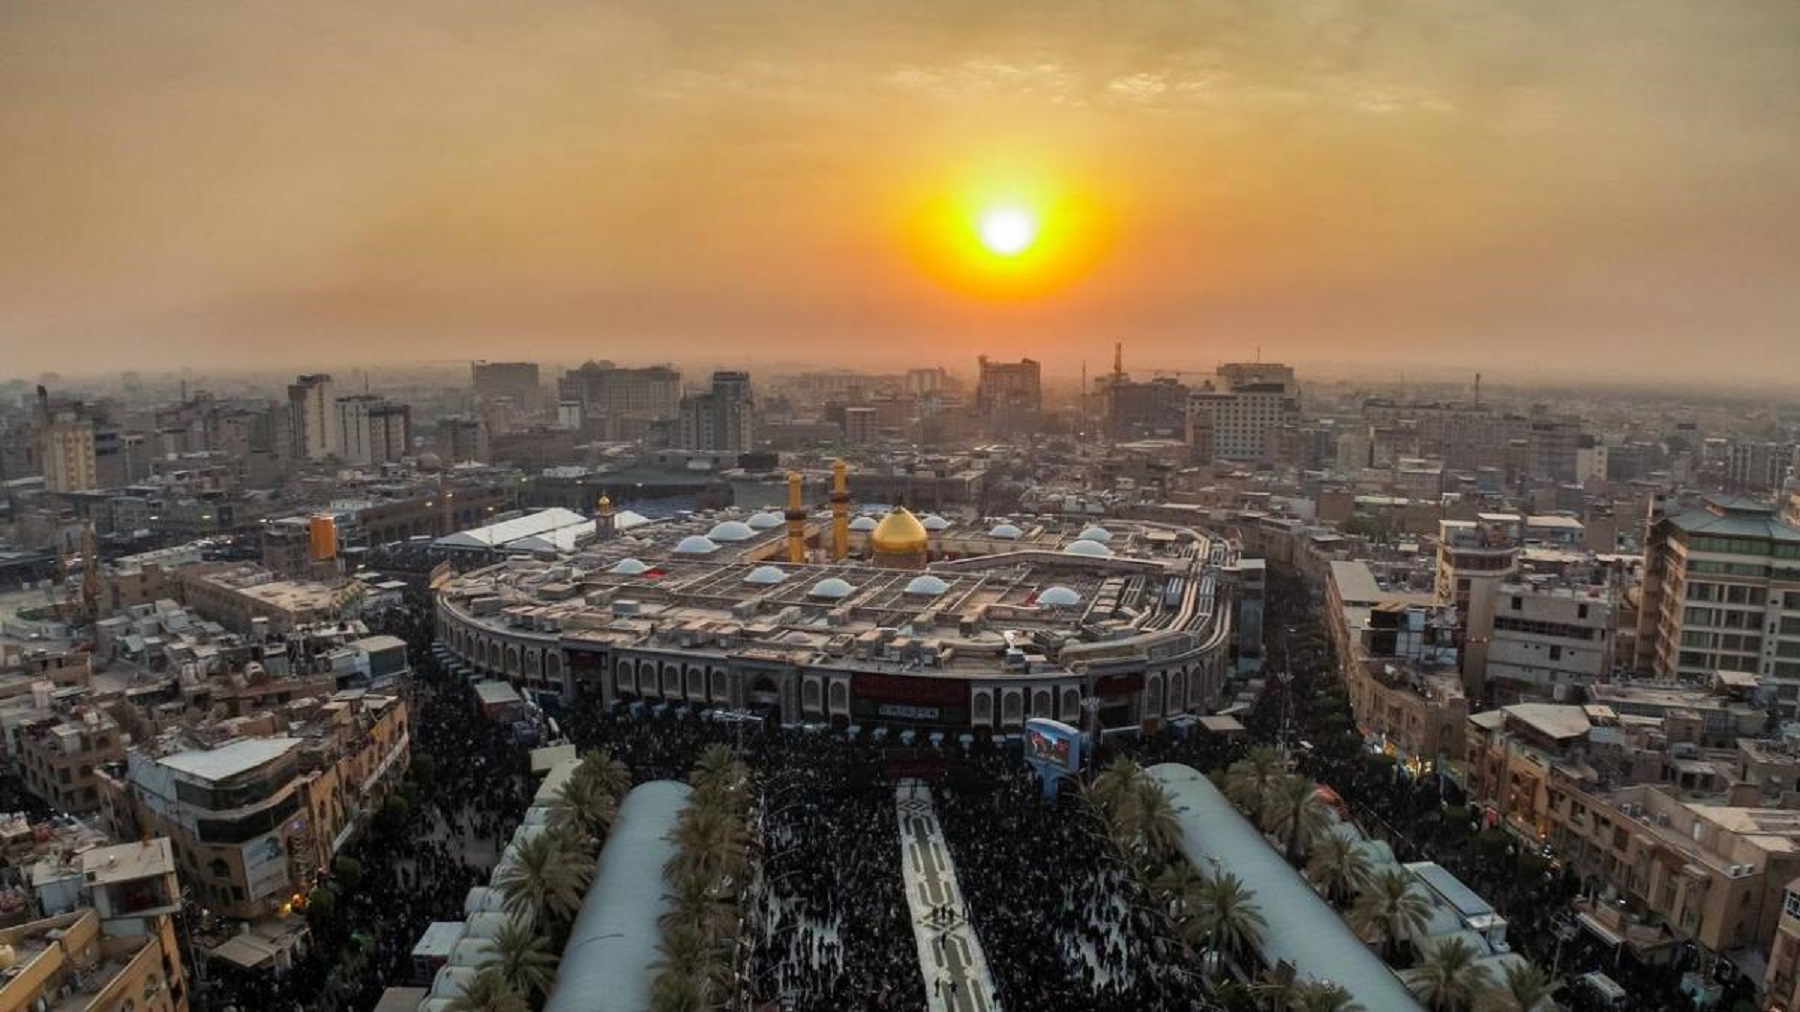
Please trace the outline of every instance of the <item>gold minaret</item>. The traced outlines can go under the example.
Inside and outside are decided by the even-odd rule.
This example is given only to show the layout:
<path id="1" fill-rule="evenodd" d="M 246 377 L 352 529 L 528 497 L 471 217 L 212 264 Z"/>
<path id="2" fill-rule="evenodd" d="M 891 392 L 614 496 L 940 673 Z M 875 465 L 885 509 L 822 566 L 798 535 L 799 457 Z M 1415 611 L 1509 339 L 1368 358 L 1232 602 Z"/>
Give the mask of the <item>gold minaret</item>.
<path id="1" fill-rule="evenodd" d="M 835 561 L 841 561 L 848 556 L 848 517 L 849 495 L 847 488 L 847 467 L 842 458 L 838 458 L 833 465 L 833 488 L 830 494 L 832 525 L 831 558 Z"/>
<path id="2" fill-rule="evenodd" d="M 613 505 L 609 496 L 602 492 L 597 501 L 595 510 L 596 534 L 602 540 L 609 540 L 615 533 L 615 517 Z"/>
<path id="3" fill-rule="evenodd" d="M 805 529 L 808 513 L 802 503 L 802 476 L 797 472 L 790 472 L 788 476 L 788 504 L 785 516 L 787 524 L 787 547 L 788 561 L 792 564 L 800 564 L 806 561 Z"/>

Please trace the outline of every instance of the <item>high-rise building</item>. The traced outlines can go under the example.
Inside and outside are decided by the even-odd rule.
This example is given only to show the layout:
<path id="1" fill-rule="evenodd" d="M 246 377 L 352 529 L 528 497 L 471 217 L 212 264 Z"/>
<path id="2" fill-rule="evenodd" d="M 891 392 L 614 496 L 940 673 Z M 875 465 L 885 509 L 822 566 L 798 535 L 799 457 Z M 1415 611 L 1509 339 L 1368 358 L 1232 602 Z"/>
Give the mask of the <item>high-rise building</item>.
<path id="1" fill-rule="evenodd" d="M 1042 412 L 1041 367 L 1037 361 L 1027 358 L 1015 363 L 991 362 L 985 355 L 978 358 L 979 372 L 976 394 L 976 410 L 981 423 L 991 432 L 1003 434 L 1028 428 L 1036 424 Z"/>
<path id="2" fill-rule="evenodd" d="M 487 463 L 490 455 L 489 436 L 485 423 L 480 418 L 465 416 L 450 416 L 438 419 L 436 431 L 436 451 L 446 465 L 468 461 Z"/>
<path id="3" fill-rule="evenodd" d="M 92 423 L 78 418 L 71 414 L 65 414 L 44 425 L 41 431 L 41 457 L 46 489 L 53 492 L 67 492 L 89 490 L 98 487 L 95 431 Z"/>
<path id="4" fill-rule="evenodd" d="M 1104 386 L 1105 421 L 1108 434 L 1117 439 L 1152 437 L 1183 438 L 1190 389 L 1174 378 L 1164 377 L 1141 383 L 1121 378 Z"/>
<path id="5" fill-rule="evenodd" d="M 738 453 L 748 452 L 753 442 L 753 400 L 748 372 L 722 371 L 713 373 L 708 392 L 688 396 L 681 401 L 679 443 L 684 449 Z"/>
<path id="6" fill-rule="evenodd" d="M 559 382 L 559 399 L 580 403 L 583 432 L 592 437 L 604 440 L 641 439 L 655 423 L 672 421 L 678 417 L 681 403 L 681 373 L 668 365 L 625 369 L 607 361 L 590 361 L 576 369 L 566 372 Z"/>
<path id="7" fill-rule="evenodd" d="M 1779 489 L 1787 476 L 1790 463 L 1794 455 L 1794 448 L 1786 444 L 1765 441 L 1733 440 L 1724 446 L 1723 463 L 1724 467 L 1723 482 L 1725 490 L 1757 496 L 1769 495 Z"/>
<path id="8" fill-rule="evenodd" d="M 879 432 L 879 421 L 877 409 L 861 405 L 844 408 L 844 437 L 846 442 L 853 445 L 864 445 L 874 442 Z"/>
<path id="9" fill-rule="evenodd" d="M 493 362 L 477 361 L 471 363 L 472 383 L 476 396 L 483 400 L 508 400 L 520 413 L 529 414 L 535 411 L 542 398 L 539 367 L 535 362 Z"/>
<path id="10" fill-rule="evenodd" d="M 1665 514 L 1653 508 L 1646 537 L 1642 600 L 1639 613 L 1636 666 L 1640 673 L 1664 679 L 1709 678 L 1718 670 L 1745 672 L 1790 683 L 1781 692 L 1800 692 L 1800 524 L 1758 501 L 1720 497 L 1707 502 L 1706 508 Z"/>
<path id="11" fill-rule="evenodd" d="M 1519 552 L 1524 538 L 1524 518 L 1513 514 L 1481 514 L 1474 520 L 1440 520 L 1434 596 L 1437 604 L 1453 606 L 1459 622 L 1457 634 L 1465 691 L 1478 695 L 1485 677 L 1501 587 L 1517 577 Z"/>
<path id="12" fill-rule="evenodd" d="M 331 375 L 326 374 L 301 375 L 287 388 L 290 413 L 291 454 L 294 459 L 318 461 L 337 454 L 340 450 L 334 391 Z"/>
<path id="13" fill-rule="evenodd" d="M 396 462 L 409 452 L 410 428 L 410 408 L 406 405 L 393 403 L 378 395 L 364 394 L 338 398 L 336 402 L 341 457 L 348 463 L 371 465 Z"/>
<path id="14" fill-rule="evenodd" d="M 1187 402 L 1188 442 L 1196 448 L 1196 459 L 1251 463 L 1273 461 L 1277 455 L 1277 434 L 1299 422 L 1298 390 L 1292 383 L 1292 368 L 1275 363 L 1240 363 L 1221 366 L 1218 372 L 1219 386 L 1210 385 L 1190 392 Z M 1204 457 L 1197 451 L 1203 442 L 1210 448 Z"/>

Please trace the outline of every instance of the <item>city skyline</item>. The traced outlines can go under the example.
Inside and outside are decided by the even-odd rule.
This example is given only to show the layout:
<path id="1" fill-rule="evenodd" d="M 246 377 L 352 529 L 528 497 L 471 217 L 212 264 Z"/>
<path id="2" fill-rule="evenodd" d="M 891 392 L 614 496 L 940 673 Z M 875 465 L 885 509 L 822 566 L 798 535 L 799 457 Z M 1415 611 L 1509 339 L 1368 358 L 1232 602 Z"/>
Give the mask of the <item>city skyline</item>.
<path id="1" fill-rule="evenodd" d="M 1092 12 L 1070 5 L 1049 10 L 783 7 L 533 5 L 532 13 L 405 4 L 348 18 L 332 8 L 161 6 L 153 14 L 24 3 L 1 17 L 0 174 L 14 195 L 0 219 L 0 330 L 14 375 L 476 358 L 765 361 L 820 347 L 833 365 L 869 368 L 1031 354 L 1054 376 L 1101 370 L 1112 341 L 1125 340 L 1140 368 L 1197 368 L 1252 356 L 1413 374 L 1566 375 L 1761 382 L 1800 324 L 1798 147 L 1778 108 L 1800 79 L 1787 53 L 1800 13 L 1775 6 L 1644 5 L 1627 24 L 1594 9 L 1455 6 L 1433 13 L 1315 4 L 1260 11 L 1138 3 Z M 948 270 L 955 241 L 932 209 L 970 199 L 989 180 L 1050 191 L 1047 225 L 1075 224 L 1068 254 L 1024 287 Z"/>

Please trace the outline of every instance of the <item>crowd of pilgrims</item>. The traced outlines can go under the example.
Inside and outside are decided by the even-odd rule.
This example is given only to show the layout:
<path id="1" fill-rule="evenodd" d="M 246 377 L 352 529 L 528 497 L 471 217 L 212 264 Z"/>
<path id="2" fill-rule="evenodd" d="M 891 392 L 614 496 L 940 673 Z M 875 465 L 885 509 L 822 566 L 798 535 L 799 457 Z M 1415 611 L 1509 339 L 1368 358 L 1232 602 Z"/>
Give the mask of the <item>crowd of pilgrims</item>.
<path id="1" fill-rule="evenodd" d="M 764 734 L 760 729 L 688 719 L 643 720 L 621 713 L 590 718 L 572 714 L 570 734 L 580 747 L 605 746 L 626 763 L 636 781 L 683 777 L 700 751 L 714 742 L 740 747 L 763 790 L 762 893 L 751 901 L 760 919 L 748 975 L 755 1005 L 799 1012 L 836 1012 L 847 1008 L 913 1010 L 925 1007 L 924 985 L 903 884 L 894 796 L 876 749 L 818 733 Z"/>
<path id="2" fill-rule="evenodd" d="M 909 1010 L 925 1008 L 925 985 L 904 890 L 893 788 L 880 746 L 813 732 L 764 732 L 762 725 L 710 722 L 686 715 L 579 707 L 561 716 L 577 747 L 608 746 L 637 781 L 684 778 L 705 746 L 722 742 L 740 750 L 763 790 L 760 894 L 751 898 L 756 945 L 746 972 L 755 1007 L 796 1011 L 858 1008 Z M 525 753 L 506 728 L 482 717 L 468 684 L 441 671 L 431 659 L 427 608 L 391 616 L 388 630 L 409 640 L 414 662 L 414 761 L 431 772 L 410 781 L 411 811 L 398 819 L 376 819 L 345 850 L 362 866 L 355 887 L 336 886 L 338 916 L 315 921 L 313 945 L 290 971 L 241 973 L 208 963 L 201 1007 L 264 1012 L 371 1009 L 386 986 L 413 982 L 409 951 L 430 921 L 459 919 L 467 889 L 486 882 L 494 855 L 521 818 L 531 795 Z M 1199 982 L 1173 963 L 1141 886 L 1116 862 L 1101 832 L 1070 790 L 1053 806 L 1041 801 L 1038 782 L 1017 757 L 980 740 L 929 778 L 968 909 L 1003 1006 L 1043 1010 L 1187 1010 L 1207 1007 Z M 1465 848 L 1447 852 L 1417 831 L 1445 802 L 1430 781 L 1370 783 L 1359 756 L 1325 763 L 1315 754 L 1302 762 L 1310 774 L 1337 787 L 1367 826 L 1382 829 L 1404 859 L 1434 858 L 1479 881 L 1482 864 Z M 1569 883 L 1560 879 L 1494 886 L 1509 914 L 1535 929 L 1518 935 L 1535 958 L 1550 966 L 1554 919 L 1566 917 Z M 1560 953 L 1562 969 L 1606 968 L 1653 1009 L 1667 970 L 1642 968 L 1577 936 Z M 1131 746 L 1143 765 L 1172 760 L 1212 772 L 1241 755 L 1243 746 L 1210 738 L 1161 735 Z M 1102 766 L 1113 750 L 1103 747 L 1092 761 Z"/>
<path id="3" fill-rule="evenodd" d="M 1071 785 L 1052 804 L 1043 800 L 1041 783 L 1016 760 L 992 752 L 960 767 L 934 789 L 938 817 L 970 918 L 981 942 L 1000 1006 L 1048 1012 L 1173 1012 L 1204 1007 L 1205 994 L 1198 980 L 1167 959 L 1150 898 L 1115 857 L 1099 823 L 1089 815 Z"/>

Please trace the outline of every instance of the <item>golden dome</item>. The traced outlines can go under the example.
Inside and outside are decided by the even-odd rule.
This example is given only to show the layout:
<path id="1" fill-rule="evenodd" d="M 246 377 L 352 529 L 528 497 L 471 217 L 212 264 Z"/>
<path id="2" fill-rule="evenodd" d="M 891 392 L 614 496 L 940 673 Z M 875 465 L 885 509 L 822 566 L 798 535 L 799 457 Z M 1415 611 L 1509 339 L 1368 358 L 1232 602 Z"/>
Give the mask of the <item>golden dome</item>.
<path id="1" fill-rule="evenodd" d="M 886 515 L 869 535 L 869 542 L 872 553 L 898 554 L 922 552 L 928 548 L 929 534 L 913 513 L 897 505 Z"/>

